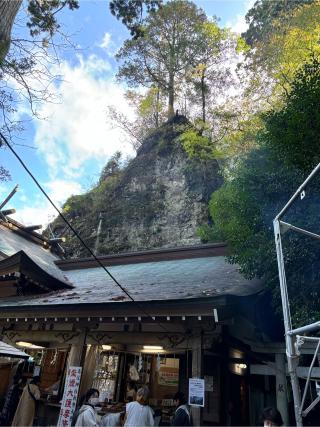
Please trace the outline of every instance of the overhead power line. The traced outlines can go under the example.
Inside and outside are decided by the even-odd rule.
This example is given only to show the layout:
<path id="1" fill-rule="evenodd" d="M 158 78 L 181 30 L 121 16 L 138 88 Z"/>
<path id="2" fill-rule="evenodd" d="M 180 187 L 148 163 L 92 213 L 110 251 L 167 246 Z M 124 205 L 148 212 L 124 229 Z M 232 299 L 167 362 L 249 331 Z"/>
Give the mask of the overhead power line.
<path id="1" fill-rule="evenodd" d="M 73 233 L 83 246 L 85 248 L 98 264 L 112 280 L 119 289 L 134 303 L 135 303 L 141 312 L 142 313 L 151 319 L 154 320 L 153 316 L 148 313 L 141 305 L 140 303 L 133 298 L 130 294 L 119 282 L 114 276 L 103 264 L 100 260 L 86 243 L 77 231 L 68 220 L 52 200 L 45 190 L 43 188 L 31 171 L 18 154 L 14 149 L 5 136 L 0 131 L 0 136 L 3 141 L 25 170 L 32 179 L 36 185 L 56 211 Z M 161 324 L 156 322 L 165 332 L 170 333 L 170 331 Z"/>

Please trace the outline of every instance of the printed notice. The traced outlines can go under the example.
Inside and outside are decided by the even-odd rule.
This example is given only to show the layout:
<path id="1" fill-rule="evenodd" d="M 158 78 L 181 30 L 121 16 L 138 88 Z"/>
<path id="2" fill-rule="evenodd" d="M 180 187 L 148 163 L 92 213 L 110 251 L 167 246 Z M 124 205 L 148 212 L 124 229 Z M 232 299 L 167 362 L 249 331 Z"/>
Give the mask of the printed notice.
<path id="1" fill-rule="evenodd" d="M 72 418 L 76 407 L 78 391 L 79 389 L 82 367 L 72 367 L 72 366 L 68 368 L 65 385 L 64 391 L 58 423 L 58 427 L 71 427 Z"/>
<path id="2" fill-rule="evenodd" d="M 189 405 L 192 406 L 197 406 L 204 407 L 205 386 L 205 382 L 204 379 L 193 378 L 189 378 Z"/>

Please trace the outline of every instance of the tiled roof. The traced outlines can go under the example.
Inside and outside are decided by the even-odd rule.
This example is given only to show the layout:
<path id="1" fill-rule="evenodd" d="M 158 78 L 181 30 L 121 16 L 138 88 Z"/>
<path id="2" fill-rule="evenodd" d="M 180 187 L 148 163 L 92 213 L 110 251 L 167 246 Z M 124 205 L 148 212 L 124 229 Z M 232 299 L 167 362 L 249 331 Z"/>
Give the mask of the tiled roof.
<path id="1" fill-rule="evenodd" d="M 185 248 L 163 249 L 141 252 L 100 257 L 100 262 L 107 266 L 109 271 L 136 301 L 146 302 L 157 301 L 174 301 L 211 298 L 224 295 L 243 296 L 252 295 L 260 291 L 262 287 L 261 283 L 255 280 L 249 281 L 240 274 L 236 265 L 228 263 L 225 257 L 226 247 L 223 243 Z M 4 308 L 45 306 L 58 305 L 78 305 L 121 302 L 131 302 L 127 297 L 104 270 L 92 259 L 62 261 L 48 249 L 43 248 L 44 240 L 34 233 L 30 236 L 26 236 L 18 230 L 14 231 L 0 223 L 0 254 L 4 254 L 6 259 L 0 262 L 5 264 L 19 252 L 23 252 L 45 272 L 55 279 L 73 285 L 73 289 L 66 289 L 31 297 L 16 297 L 0 298 L 0 307 Z"/>
<path id="2" fill-rule="evenodd" d="M 261 284 L 256 281 L 247 281 L 238 271 L 237 266 L 228 264 L 224 256 L 152 262 L 112 266 L 107 268 L 135 300 L 143 302 L 165 300 L 181 300 L 213 297 L 225 295 L 246 296 L 254 294 L 261 290 Z M 0 300 L 0 307 L 27 306 L 40 305 L 102 303 L 128 301 L 128 299 L 101 267 L 66 271 L 64 273 L 74 286 L 73 290 L 65 290 L 41 296 L 30 298 L 9 298 Z"/>

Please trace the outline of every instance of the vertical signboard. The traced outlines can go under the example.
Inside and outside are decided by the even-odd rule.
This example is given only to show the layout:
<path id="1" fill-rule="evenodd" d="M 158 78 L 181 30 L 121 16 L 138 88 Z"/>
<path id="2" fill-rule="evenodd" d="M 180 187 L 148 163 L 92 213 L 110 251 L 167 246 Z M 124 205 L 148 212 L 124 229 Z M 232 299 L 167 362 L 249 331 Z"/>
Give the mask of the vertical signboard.
<path id="1" fill-rule="evenodd" d="M 71 427 L 72 418 L 76 407 L 77 399 L 81 377 L 82 368 L 78 367 L 70 366 L 68 369 L 65 384 L 64 391 L 59 418 L 57 426 L 60 427 Z"/>

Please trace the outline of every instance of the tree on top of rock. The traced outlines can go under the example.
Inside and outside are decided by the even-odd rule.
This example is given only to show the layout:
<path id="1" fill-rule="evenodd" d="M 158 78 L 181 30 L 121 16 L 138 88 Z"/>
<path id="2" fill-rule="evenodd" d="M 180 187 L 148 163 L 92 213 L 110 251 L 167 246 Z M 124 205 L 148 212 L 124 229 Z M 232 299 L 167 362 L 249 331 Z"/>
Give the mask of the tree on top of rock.
<path id="1" fill-rule="evenodd" d="M 184 79 L 190 67 L 196 65 L 198 52 L 199 40 L 202 26 L 208 22 L 205 13 L 194 4 L 188 1 L 174 0 L 161 7 L 157 12 L 151 12 L 145 21 L 143 36 L 135 40 L 127 40 L 117 55 L 117 59 L 122 62 L 118 74 L 118 78 L 126 80 L 129 85 L 134 86 L 142 85 L 148 87 L 155 85 L 168 96 L 168 114 L 170 118 L 174 113 L 174 104 L 178 86 Z"/>

